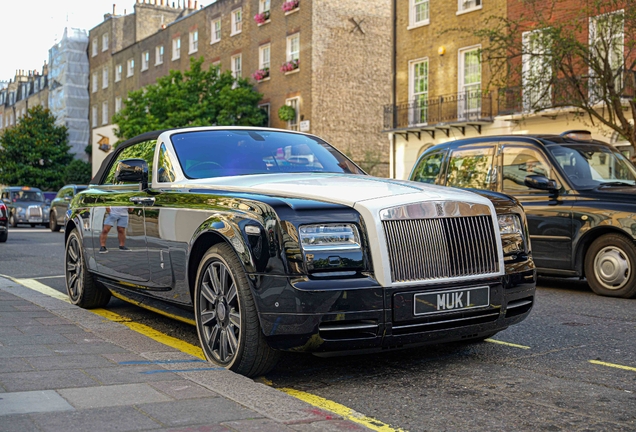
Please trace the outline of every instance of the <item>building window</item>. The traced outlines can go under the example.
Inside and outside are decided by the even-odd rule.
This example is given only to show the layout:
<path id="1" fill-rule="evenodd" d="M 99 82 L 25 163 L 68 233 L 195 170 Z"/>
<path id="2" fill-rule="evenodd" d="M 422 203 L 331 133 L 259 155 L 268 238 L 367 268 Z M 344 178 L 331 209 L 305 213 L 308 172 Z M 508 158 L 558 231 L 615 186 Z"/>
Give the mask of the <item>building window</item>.
<path id="1" fill-rule="evenodd" d="M 409 124 L 421 124 L 427 122 L 428 106 L 428 86 L 429 64 L 428 59 L 421 59 L 409 62 L 409 99 L 412 109 L 409 110 Z"/>
<path id="2" fill-rule="evenodd" d="M 475 10 L 481 9 L 482 7 L 482 0 L 458 0 L 458 9 L 457 13 L 460 14 L 465 12 L 469 12 Z"/>
<path id="3" fill-rule="evenodd" d="M 198 30 L 195 30 L 189 33 L 189 54 L 191 54 L 198 51 Z"/>
<path id="4" fill-rule="evenodd" d="M 217 77 L 220 77 L 221 73 L 221 62 L 219 61 L 214 61 L 213 63 L 212 61 L 212 66 L 216 68 L 216 73 Z"/>
<path id="5" fill-rule="evenodd" d="M 242 7 L 231 12 L 231 21 L 232 25 L 231 30 L 231 35 L 235 35 L 241 33 L 242 29 Z"/>
<path id="6" fill-rule="evenodd" d="M 115 113 L 118 113 L 122 108 L 122 98 L 120 97 L 116 97 L 115 100 Z"/>
<path id="7" fill-rule="evenodd" d="M 40 81 L 37 77 L 34 81 L 34 91 L 35 93 L 39 92 L 40 88 Z"/>
<path id="8" fill-rule="evenodd" d="M 108 33 L 106 33 L 102 35 L 102 51 L 107 51 L 109 47 L 109 37 Z"/>
<path id="9" fill-rule="evenodd" d="M 3 128 L 3 115 L 4 114 L 0 113 L 0 129 Z"/>
<path id="10" fill-rule="evenodd" d="M 173 61 L 179 59 L 180 57 L 181 40 L 180 37 L 178 37 L 172 40 L 172 59 Z"/>
<path id="11" fill-rule="evenodd" d="M 522 57 L 522 87 L 523 107 L 525 111 L 541 108 L 545 108 L 549 107 L 551 99 L 551 88 L 549 84 L 552 78 L 552 68 L 547 57 L 543 54 L 547 54 L 549 34 L 542 29 L 525 32 L 522 35 L 523 54 Z"/>
<path id="12" fill-rule="evenodd" d="M 260 47 L 259 48 L 259 69 L 263 70 L 268 69 L 269 71 L 270 65 L 270 58 L 271 48 L 270 44 L 267 44 Z"/>
<path id="13" fill-rule="evenodd" d="M 409 0 L 410 4 L 409 15 L 409 26 L 414 27 L 429 24 L 429 0 Z"/>
<path id="14" fill-rule="evenodd" d="M 98 52 L 98 41 L 97 39 L 93 39 L 92 42 L 92 48 L 91 52 L 92 56 L 93 57 L 97 56 Z"/>
<path id="15" fill-rule="evenodd" d="M 130 77 L 134 75 L 134 59 L 129 59 L 127 62 L 127 77 Z"/>
<path id="16" fill-rule="evenodd" d="M 115 82 L 117 82 L 121 81 L 122 75 L 122 69 L 123 69 L 121 64 L 117 64 L 115 67 Z"/>
<path id="17" fill-rule="evenodd" d="M 109 120 L 108 113 L 108 102 L 106 101 L 105 100 L 102 104 L 102 125 L 104 125 L 108 124 Z"/>
<path id="18" fill-rule="evenodd" d="M 623 91 L 623 74 L 618 71 L 625 67 L 632 69 L 624 63 L 624 55 L 625 51 L 624 32 L 625 22 L 624 13 L 622 10 L 590 18 L 589 25 L 589 45 L 590 57 L 597 63 L 601 65 L 594 70 L 590 69 L 589 73 L 590 77 L 589 92 L 590 99 L 598 101 L 605 96 L 605 90 L 610 83 L 604 77 L 611 75 L 615 77 L 614 87 L 619 94 Z M 609 71 L 605 65 L 609 66 Z M 601 78 L 598 78 L 600 72 Z"/>
<path id="19" fill-rule="evenodd" d="M 465 119 L 472 114 L 478 114 L 481 109 L 481 60 L 480 47 L 474 47 L 465 49 L 459 51 L 459 82 L 458 89 L 459 93 L 458 104 L 458 113 L 459 119 Z"/>
<path id="20" fill-rule="evenodd" d="M 287 37 L 287 61 L 299 60 L 300 42 L 299 33 L 291 36 Z"/>
<path id="21" fill-rule="evenodd" d="M 109 83 L 109 69 L 107 66 L 103 68 L 102 73 L 102 88 L 104 89 L 108 87 Z"/>
<path id="22" fill-rule="evenodd" d="M 211 44 L 218 42 L 221 40 L 221 20 L 220 18 L 213 21 L 212 20 L 211 29 Z"/>
<path id="23" fill-rule="evenodd" d="M 141 56 L 142 60 L 141 70 L 144 71 L 148 69 L 149 63 L 149 51 L 144 51 Z"/>
<path id="24" fill-rule="evenodd" d="M 155 61 L 155 65 L 159 65 L 163 63 L 164 57 L 164 46 L 162 45 L 156 47 L 156 53 L 155 57 L 156 57 Z"/>
<path id="25" fill-rule="evenodd" d="M 287 127 L 289 130 L 298 131 L 299 129 L 299 110 L 300 100 L 299 96 L 294 98 L 286 99 L 286 104 L 294 108 L 296 114 L 294 119 L 287 122 Z"/>
<path id="26" fill-rule="evenodd" d="M 242 58 L 241 54 L 239 54 L 231 57 L 231 70 L 233 77 L 237 79 L 241 77 L 242 75 Z"/>
<path id="27" fill-rule="evenodd" d="M 263 126 L 268 127 L 270 127 L 270 105 L 271 104 L 268 103 L 264 104 L 258 105 L 259 108 L 265 112 L 266 116 Z"/>
<path id="28" fill-rule="evenodd" d="M 98 118 L 98 109 L 96 105 L 92 107 L 91 117 L 92 123 L 91 123 L 93 128 L 97 127 L 98 121 L 97 116 Z"/>
<path id="29" fill-rule="evenodd" d="M 269 0 L 259 0 L 259 11 L 260 13 L 269 12 L 271 8 L 271 1 Z"/>
<path id="30" fill-rule="evenodd" d="M 96 93 L 98 89 L 98 75 L 96 72 L 92 74 L 92 83 L 91 87 L 92 89 L 92 93 Z"/>

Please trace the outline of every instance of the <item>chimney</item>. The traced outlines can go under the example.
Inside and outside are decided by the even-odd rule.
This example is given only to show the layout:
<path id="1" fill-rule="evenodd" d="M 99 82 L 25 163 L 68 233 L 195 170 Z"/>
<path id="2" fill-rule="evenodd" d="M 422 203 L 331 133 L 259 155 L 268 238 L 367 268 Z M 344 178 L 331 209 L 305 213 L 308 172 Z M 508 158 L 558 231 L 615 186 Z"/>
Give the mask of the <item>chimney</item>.
<path id="1" fill-rule="evenodd" d="M 198 0 L 195 0 L 194 3 L 194 8 L 195 10 L 198 9 Z"/>
<path id="2" fill-rule="evenodd" d="M 187 7 L 188 9 L 192 9 L 192 0 L 188 0 Z"/>
<path id="3" fill-rule="evenodd" d="M 116 4 L 113 4 L 113 13 L 112 11 L 113 16 L 116 16 Z"/>

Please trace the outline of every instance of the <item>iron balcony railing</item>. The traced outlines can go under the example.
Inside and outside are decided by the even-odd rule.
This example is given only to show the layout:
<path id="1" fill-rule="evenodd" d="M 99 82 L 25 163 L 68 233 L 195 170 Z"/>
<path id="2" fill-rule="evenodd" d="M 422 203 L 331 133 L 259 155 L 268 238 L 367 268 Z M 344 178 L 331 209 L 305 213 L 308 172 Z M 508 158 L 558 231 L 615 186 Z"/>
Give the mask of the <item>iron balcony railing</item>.
<path id="1" fill-rule="evenodd" d="M 445 124 L 479 122 L 493 122 L 493 114 L 492 97 L 491 93 L 484 93 L 480 90 L 471 90 L 462 92 L 422 99 L 398 105 L 385 105 L 384 110 L 384 130 L 402 129 L 416 126 L 427 127 L 434 127 L 438 125 Z"/>

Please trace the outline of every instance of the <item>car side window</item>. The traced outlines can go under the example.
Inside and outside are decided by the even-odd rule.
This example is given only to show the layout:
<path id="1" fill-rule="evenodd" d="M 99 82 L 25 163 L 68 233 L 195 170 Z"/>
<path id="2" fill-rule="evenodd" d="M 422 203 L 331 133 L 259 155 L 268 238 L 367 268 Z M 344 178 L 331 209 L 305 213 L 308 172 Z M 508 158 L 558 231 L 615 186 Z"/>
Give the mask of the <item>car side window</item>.
<path id="1" fill-rule="evenodd" d="M 148 164 L 148 170 L 149 182 L 152 182 L 152 167 L 154 151 L 156 143 L 156 140 L 148 140 L 128 147 L 119 153 L 113 161 L 107 176 L 103 184 L 108 185 L 115 184 L 115 170 L 116 172 L 118 162 L 125 159 L 137 158 L 144 159 Z"/>
<path id="2" fill-rule="evenodd" d="M 548 193 L 527 187 L 524 182 L 526 177 L 530 175 L 541 175 L 551 179 L 552 174 L 549 163 L 543 154 L 539 151 L 530 147 L 520 146 L 503 145 L 502 178 L 502 191 L 514 194 L 519 192 L 538 193 Z"/>
<path id="3" fill-rule="evenodd" d="M 447 151 L 446 149 L 442 150 L 438 150 L 427 154 L 426 153 L 420 158 L 410 180 L 432 184 L 436 184 L 441 170 L 443 161 Z"/>
<path id="4" fill-rule="evenodd" d="M 491 189 L 493 184 L 496 180 L 495 172 L 493 169 L 493 162 L 495 151 L 495 145 L 487 146 L 460 148 L 452 151 L 449 165 L 447 170 L 446 185 L 460 188 Z"/>
<path id="5" fill-rule="evenodd" d="M 166 149 L 165 144 L 162 144 L 160 148 L 159 154 L 158 167 L 158 182 L 173 182 L 176 177 L 172 161 L 169 156 Z"/>

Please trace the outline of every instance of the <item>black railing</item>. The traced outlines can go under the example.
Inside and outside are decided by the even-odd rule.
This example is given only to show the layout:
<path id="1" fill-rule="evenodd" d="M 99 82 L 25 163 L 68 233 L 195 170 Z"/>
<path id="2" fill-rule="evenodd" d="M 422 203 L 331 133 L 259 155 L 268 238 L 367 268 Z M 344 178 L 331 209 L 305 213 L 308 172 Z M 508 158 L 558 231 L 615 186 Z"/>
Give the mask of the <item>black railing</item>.
<path id="1" fill-rule="evenodd" d="M 384 130 L 400 129 L 418 126 L 424 128 L 443 124 L 479 122 L 493 122 L 493 116 L 492 95 L 489 93 L 485 94 L 478 90 L 471 90 L 463 92 L 439 96 L 398 105 L 385 105 L 384 110 Z"/>

